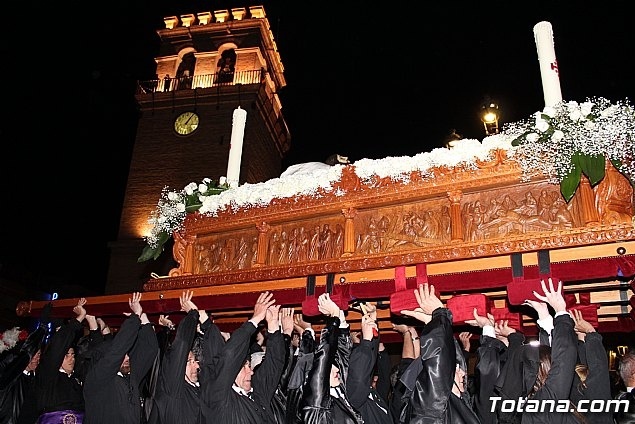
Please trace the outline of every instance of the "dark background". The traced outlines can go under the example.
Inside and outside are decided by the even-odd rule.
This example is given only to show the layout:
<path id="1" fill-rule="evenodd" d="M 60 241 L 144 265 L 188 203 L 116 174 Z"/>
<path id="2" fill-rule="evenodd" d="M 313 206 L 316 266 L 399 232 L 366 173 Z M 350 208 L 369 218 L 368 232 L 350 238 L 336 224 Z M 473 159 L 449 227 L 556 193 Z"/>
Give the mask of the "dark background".
<path id="1" fill-rule="evenodd" d="M 37 290 L 64 292 L 65 287 L 79 286 L 88 296 L 102 293 L 108 262 L 108 242 L 115 239 L 137 121 L 134 93 L 136 81 L 154 78 L 158 41 L 156 30 L 164 27 L 162 17 L 263 4 L 284 65 L 288 85 L 280 93 L 284 114 L 292 135 L 292 149 L 284 161 L 286 165 L 309 161 L 321 161 L 336 151 L 352 159 L 413 155 L 439 147 L 453 128 L 465 138 L 484 138 L 479 108 L 487 97 L 499 102 L 503 123 L 520 120 L 545 107 L 532 26 L 544 20 L 552 23 L 563 98 L 580 102 L 597 95 L 615 101 L 633 96 L 633 16 L 625 1 L 583 2 L 459 2 L 265 1 L 259 2 L 130 0 L 103 2 L 4 2 L 0 32 L 0 75 L 3 109 L 0 136 L 2 151 L 0 199 L 0 277 Z"/>

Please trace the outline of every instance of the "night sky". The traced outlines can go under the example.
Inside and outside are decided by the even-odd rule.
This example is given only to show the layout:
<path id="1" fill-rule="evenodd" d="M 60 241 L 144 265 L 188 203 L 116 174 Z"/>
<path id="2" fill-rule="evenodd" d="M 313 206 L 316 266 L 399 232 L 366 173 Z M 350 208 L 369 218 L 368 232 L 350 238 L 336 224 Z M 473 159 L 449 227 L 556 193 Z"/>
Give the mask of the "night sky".
<path id="1" fill-rule="evenodd" d="M 0 240 L 0 276 L 43 290 L 55 291 L 68 284 L 86 287 L 87 295 L 100 294 L 106 279 L 109 241 L 115 240 L 138 116 L 134 98 L 135 81 L 154 78 L 159 39 L 155 31 L 162 28 L 165 16 L 263 4 L 285 68 L 287 85 L 280 94 L 284 113 L 292 136 L 292 149 L 284 160 L 285 165 L 309 161 L 321 161 L 334 152 L 353 160 L 417 154 L 440 146 L 453 128 L 465 138 L 484 138 L 478 110 L 487 97 L 501 105 L 502 123 L 524 119 L 545 106 L 532 27 L 540 21 L 552 22 L 563 99 L 581 102 L 596 95 L 615 101 L 633 97 L 633 19 L 626 1 L 582 2 L 491 2 L 466 6 L 460 2 L 393 2 L 209 1 L 125 0 L 98 3 L 81 3 L 82 10 L 66 2 L 23 2 L 4 11 L 0 39 L 3 123 L 0 129 L 3 162 Z"/>

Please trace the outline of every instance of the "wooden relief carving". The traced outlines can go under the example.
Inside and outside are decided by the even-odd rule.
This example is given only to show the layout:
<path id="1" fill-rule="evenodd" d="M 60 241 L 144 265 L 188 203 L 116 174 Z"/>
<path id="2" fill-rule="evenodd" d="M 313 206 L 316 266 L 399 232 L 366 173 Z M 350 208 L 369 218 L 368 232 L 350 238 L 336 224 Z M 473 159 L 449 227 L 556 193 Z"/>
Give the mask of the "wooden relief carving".
<path id="1" fill-rule="evenodd" d="M 344 251 L 344 224 L 339 220 L 333 220 L 305 222 L 300 224 L 272 227 L 270 233 L 268 257 L 266 263 L 271 266 L 282 265 L 301 264 L 307 262 L 337 259 L 341 257 Z"/>
<path id="2" fill-rule="evenodd" d="M 257 261 L 258 235 L 256 231 L 243 231 L 227 235 L 218 235 L 202 238 L 198 242 L 195 247 L 194 274 L 204 274 L 240 270 L 250 269 L 255 266 Z"/>
<path id="3" fill-rule="evenodd" d="M 356 232 L 357 236 L 356 245 L 356 255 L 363 255 L 410 250 L 419 247 L 426 247 L 438 244 L 449 242 L 450 238 L 450 212 L 447 202 L 432 201 L 426 204 L 409 205 L 380 209 L 373 211 L 366 211 L 360 214 L 357 220 Z"/>
<path id="4" fill-rule="evenodd" d="M 466 195 L 463 201 L 461 214 L 464 233 L 464 241 L 474 241 L 526 234 L 533 232 L 555 231 L 569 229 L 583 225 L 577 222 L 572 211 L 573 205 L 568 205 L 559 192 L 557 187 L 547 184 L 530 186 L 519 186 L 475 194 Z"/>

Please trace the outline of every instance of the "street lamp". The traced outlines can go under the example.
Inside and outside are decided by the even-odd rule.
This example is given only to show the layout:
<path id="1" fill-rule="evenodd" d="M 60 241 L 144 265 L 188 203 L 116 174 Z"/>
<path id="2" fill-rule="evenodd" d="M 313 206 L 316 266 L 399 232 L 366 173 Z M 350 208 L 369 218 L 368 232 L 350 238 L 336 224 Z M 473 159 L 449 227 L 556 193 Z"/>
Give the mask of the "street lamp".
<path id="1" fill-rule="evenodd" d="M 500 133 L 499 132 L 499 124 L 500 114 L 499 109 L 497 104 L 493 102 L 488 102 L 482 106 L 481 117 L 482 122 L 483 120 L 486 135 L 488 136 Z"/>

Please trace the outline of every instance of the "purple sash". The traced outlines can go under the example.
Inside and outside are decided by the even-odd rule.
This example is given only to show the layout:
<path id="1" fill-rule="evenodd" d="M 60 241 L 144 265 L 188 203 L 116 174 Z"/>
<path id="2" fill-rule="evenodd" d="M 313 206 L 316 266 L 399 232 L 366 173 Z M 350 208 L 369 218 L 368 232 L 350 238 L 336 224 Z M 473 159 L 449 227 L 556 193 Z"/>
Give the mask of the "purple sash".
<path id="1" fill-rule="evenodd" d="M 36 424 L 83 424 L 84 412 L 82 412 L 71 410 L 63 410 L 41 414 Z"/>

